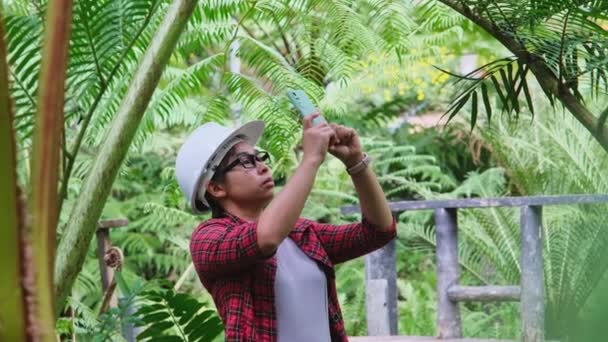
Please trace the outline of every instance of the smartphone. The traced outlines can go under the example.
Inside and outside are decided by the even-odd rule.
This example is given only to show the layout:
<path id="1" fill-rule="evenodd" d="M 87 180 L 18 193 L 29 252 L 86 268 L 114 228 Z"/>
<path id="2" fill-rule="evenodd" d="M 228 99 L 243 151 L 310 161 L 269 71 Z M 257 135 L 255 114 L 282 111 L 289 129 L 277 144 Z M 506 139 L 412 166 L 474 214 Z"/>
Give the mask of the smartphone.
<path id="1" fill-rule="evenodd" d="M 288 98 L 300 114 L 302 118 L 304 118 L 317 112 L 318 110 L 303 90 L 288 89 L 287 94 Z M 326 122 L 326 120 L 320 115 L 314 119 L 312 123 L 315 125 Z"/>

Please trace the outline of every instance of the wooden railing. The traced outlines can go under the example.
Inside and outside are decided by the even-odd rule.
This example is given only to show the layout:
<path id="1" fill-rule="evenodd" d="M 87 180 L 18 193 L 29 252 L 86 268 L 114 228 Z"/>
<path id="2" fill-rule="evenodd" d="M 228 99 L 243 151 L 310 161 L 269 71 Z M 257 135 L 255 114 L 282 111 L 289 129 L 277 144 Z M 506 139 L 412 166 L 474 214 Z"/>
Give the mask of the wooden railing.
<path id="1" fill-rule="evenodd" d="M 390 202 L 391 211 L 396 215 L 405 211 L 420 210 L 434 210 L 436 233 L 437 279 L 437 331 L 439 339 L 453 339 L 462 337 L 459 302 L 479 301 L 483 302 L 506 301 L 521 301 L 521 323 L 522 331 L 521 340 L 525 342 L 544 342 L 544 280 L 542 250 L 542 210 L 544 206 L 555 205 L 599 204 L 608 202 L 608 195 L 572 195 L 570 196 L 543 196 L 417 201 Z M 469 208 L 489 208 L 492 207 L 520 207 L 521 249 L 521 281 L 519 285 L 501 286 L 462 286 L 459 281 L 460 270 L 458 256 L 458 232 L 457 215 L 459 210 Z M 365 257 L 366 276 L 366 311 L 369 336 L 397 335 L 397 301 L 395 255 L 395 245 L 394 241 L 383 248 L 370 254 Z M 342 214 L 360 213 L 359 207 L 342 207 Z"/>

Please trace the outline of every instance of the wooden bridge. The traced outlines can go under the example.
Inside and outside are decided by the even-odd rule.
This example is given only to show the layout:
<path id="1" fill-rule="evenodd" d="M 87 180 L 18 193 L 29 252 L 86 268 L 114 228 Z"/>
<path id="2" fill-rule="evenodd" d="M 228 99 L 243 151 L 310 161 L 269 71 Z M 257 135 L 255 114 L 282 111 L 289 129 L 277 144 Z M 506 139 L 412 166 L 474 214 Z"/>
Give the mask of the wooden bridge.
<path id="1" fill-rule="evenodd" d="M 459 302 L 472 302 L 518 301 L 526 304 L 521 306 L 521 342 L 544 342 L 544 280 L 542 250 L 542 206 L 557 205 L 598 204 L 608 202 L 608 195 L 573 195 L 571 196 L 547 196 L 470 199 L 391 202 L 390 206 L 393 214 L 397 215 L 405 211 L 418 210 L 434 210 L 436 233 L 437 279 L 437 337 L 394 336 L 397 332 L 397 302 L 395 252 L 395 245 L 394 241 L 383 248 L 370 254 L 365 257 L 366 278 L 366 309 L 368 336 L 348 338 L 353 342 L 370 342 L 374 341 L 409 342 L 430 341 L 453 342 L 495 342 L 499 340 L 477 339 L 463 339 L 459 307 Z M 458 210 L 469 208 L 489 208 L 492 207 L 520 207 L 521 249 L 521 284 L 507 286 L 464 286 L 459 283 L 460 268 L 458 259 L 457 218 Z M 342 208 L 342 214 L 360 213 L 359 207 L 351 206 Z"/>

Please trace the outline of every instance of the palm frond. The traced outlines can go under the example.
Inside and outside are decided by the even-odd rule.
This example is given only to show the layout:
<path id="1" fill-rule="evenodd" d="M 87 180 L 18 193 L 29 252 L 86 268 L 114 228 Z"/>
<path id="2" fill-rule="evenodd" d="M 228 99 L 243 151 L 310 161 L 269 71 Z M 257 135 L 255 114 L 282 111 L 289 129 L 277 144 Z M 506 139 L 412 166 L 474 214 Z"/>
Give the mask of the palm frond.
<path id="1" fill-rule="evenodd" d="M 545 0 L 523 1 L 495 1 L 485 2 L 472 0 L 459 2 L 474 16 L 488 22 L 498 34 L 514 38 L 522 51 L 517 51 L 518 56 L 528 56 L 517 62 L 518 66 L 509 68 L 510 63 L 497 69 L 495 65 L 500 59 L 482 67 L 483 75 L 476 77 L 473 73 L 457 79 L 472 81 L 470 87 L 456 96 L 447 114 L 452 116 L 470 102 L 472 106 L 471 112 L 476 114 L 477 104 L 473 101 L 481 94 L 487 100 L 487 91 L 479 93 L 481 84 L 488 88 L 495 88 L 503 108 L 517 116 L 522 111 L 517 100 L 523 93 L 529 110 L 534 113 L 526 79 L 527 67 L 531 63 L 541 64 L 548 69 L 559 82 L 559 87 L 567 88 L 579 101 L 583 101 L 583 94 L 589 91 L 597 96 L 606 93 L 608 82 L 605 71 L 608 60 L 608 47 L 605 43 L 608 33 L 602 26 L 604 3 L 595 1 L 591 2 L 563 1 L 557 3 Z M 555 93 L 543 86 L 548 99 L 553 104 Z M 475 125 L 475 115 L 472 115 L 472 125 Z M 504 86 L 504 95 L 499 89 Z M 489 79 L 493 82 L 482 82 Z"/>

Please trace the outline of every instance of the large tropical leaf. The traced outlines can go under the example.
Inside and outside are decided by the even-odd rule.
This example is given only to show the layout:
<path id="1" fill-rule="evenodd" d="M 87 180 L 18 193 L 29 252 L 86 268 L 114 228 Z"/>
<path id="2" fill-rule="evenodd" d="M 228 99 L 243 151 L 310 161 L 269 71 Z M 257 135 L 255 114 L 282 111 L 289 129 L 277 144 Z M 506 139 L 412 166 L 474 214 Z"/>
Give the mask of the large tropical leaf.
<path id="1" fill-rule="evenodd" d="M 209 308 L 207 303 L 202 303 L 193 296 L 183 293 L 176 293 L 171 289 L 162 289 L 144 293 L 142 297 L 150 303 L 139 308 L 135 315 L 141 318 L 141 322 L 145 325 L 145 329 L 137 337 L 137 341 L 174 341 L 178 342 L 189 341 L 211 341 L 223 331 L 223 325 L 216 311 Z"/>

